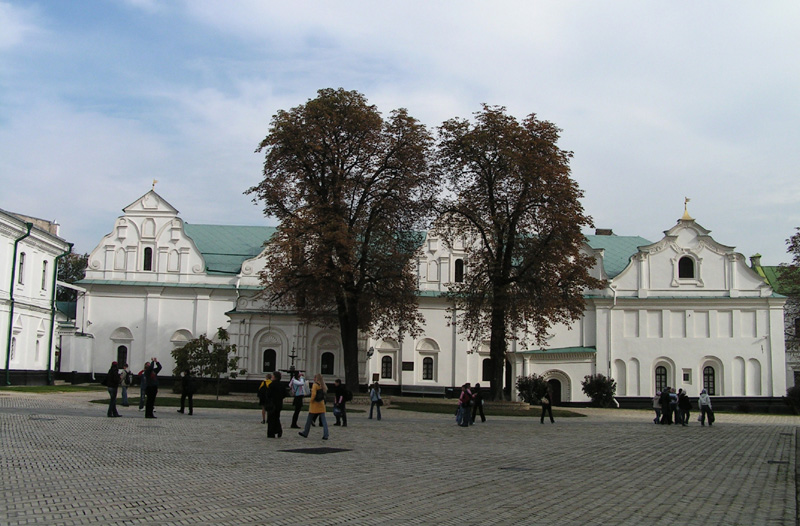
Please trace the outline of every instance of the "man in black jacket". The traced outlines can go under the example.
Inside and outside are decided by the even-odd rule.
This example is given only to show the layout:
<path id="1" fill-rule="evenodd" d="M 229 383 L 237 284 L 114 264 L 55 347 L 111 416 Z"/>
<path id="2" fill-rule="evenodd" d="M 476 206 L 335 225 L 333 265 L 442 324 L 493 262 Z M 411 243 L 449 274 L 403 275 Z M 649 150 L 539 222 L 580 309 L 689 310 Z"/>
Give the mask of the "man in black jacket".
<path id="1" fill-rule="evenodd" d="M 147 377 L 146 394 L 145 418 L 158 418 L 154 416 L 154 406 L 156 397 L 158 390 L 158 374 L 162 368 L 161 364 L 158 361 L 154 356 L 151 360 L 150 367 L 146 372 Z"/>

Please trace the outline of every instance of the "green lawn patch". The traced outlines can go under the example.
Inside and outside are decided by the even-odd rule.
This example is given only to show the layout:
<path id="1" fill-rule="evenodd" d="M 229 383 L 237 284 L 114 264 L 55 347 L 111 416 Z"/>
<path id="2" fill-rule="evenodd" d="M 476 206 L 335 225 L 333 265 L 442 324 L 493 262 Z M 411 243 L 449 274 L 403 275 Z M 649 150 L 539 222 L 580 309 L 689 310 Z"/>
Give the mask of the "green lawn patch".
<path id="1" fill-rule="evenodd" d="M 395 409 L 418 412 L 455 415 L 457 405 L 454 401 L 453 405 L 438 403 L 409 403 L 401 401 L 392 400 L 390 409 Z M 499 406 L 494 406 L 490 408 L 484 407 L 484 411 L 487 416 L 499 416 L 530 417 L 539 418 L 541 413 L 540 408 L 536 407 L 529 409 L 531 410 L 518 409 L 512 406 L 507 407 Z M 553 409 L 554 418 L 586 417 L 585 415 L 562 409 Z"/>

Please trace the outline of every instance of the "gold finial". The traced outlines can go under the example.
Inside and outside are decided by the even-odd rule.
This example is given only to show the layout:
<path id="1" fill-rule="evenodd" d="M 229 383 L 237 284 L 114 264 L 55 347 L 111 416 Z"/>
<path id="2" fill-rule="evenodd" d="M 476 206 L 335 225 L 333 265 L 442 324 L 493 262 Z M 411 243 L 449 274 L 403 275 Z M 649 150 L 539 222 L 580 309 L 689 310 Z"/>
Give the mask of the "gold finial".
<path id="1" fill-rule="evenodd" d="M 684 213 L 682 218 L 680 219 L 685 220 L 693 220 L 693 218 L 689 215 L 688 210 L 688 206 L 687 206 L 691 199 L 687 197 L 685 197 L 684 202 Z"/>
<path id="2" fill-rule="evenodd" d="M 155 187 L 155 186 L 158 182 L 158 180 L 154 179 L 153 178 L 152 187 L 153 191 Z"/>

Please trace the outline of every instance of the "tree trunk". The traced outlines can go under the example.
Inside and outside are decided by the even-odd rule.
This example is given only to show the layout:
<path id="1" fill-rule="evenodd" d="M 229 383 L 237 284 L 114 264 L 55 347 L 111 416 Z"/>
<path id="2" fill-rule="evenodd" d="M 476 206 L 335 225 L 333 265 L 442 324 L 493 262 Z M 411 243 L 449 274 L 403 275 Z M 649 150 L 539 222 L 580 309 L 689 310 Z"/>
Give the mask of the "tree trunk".
<path id="1" fill-rule="evenodd" d="M 492 309 L 491 320 L 490 352 L 491 368 L 490 396 L 493 401 L 504 400 L 503 386 L 505 376 L 504 371 L 506 348 L 505 329 L 505 308 L 495 304 Z"/>
<path id="2" fill-rule="evenodd" d="M 358 344 L 358 317 L 357 304 L 356 300 L 343 298 L 337 301 L 338 305 L 338 313 L 341 337 L 343 349 L 343 355 L 345 374 L 345 384 L 348 390 L 354 393 L 359 392 L 359 368 L 358 359 L 359 355 Z"/>

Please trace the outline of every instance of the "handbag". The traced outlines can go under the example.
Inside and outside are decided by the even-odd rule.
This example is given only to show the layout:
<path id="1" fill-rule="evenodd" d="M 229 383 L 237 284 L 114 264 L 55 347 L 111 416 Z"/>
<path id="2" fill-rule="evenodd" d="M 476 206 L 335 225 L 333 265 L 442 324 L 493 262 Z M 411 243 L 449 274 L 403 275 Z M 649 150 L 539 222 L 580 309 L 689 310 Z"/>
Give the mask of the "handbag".
<path id="1" fill-rule="evenodd" d="M 383 406 L 384 404 L 383 405 L 383 401 L 382 399 L 378 399 L 376 402 L 379 407 Z"/>

